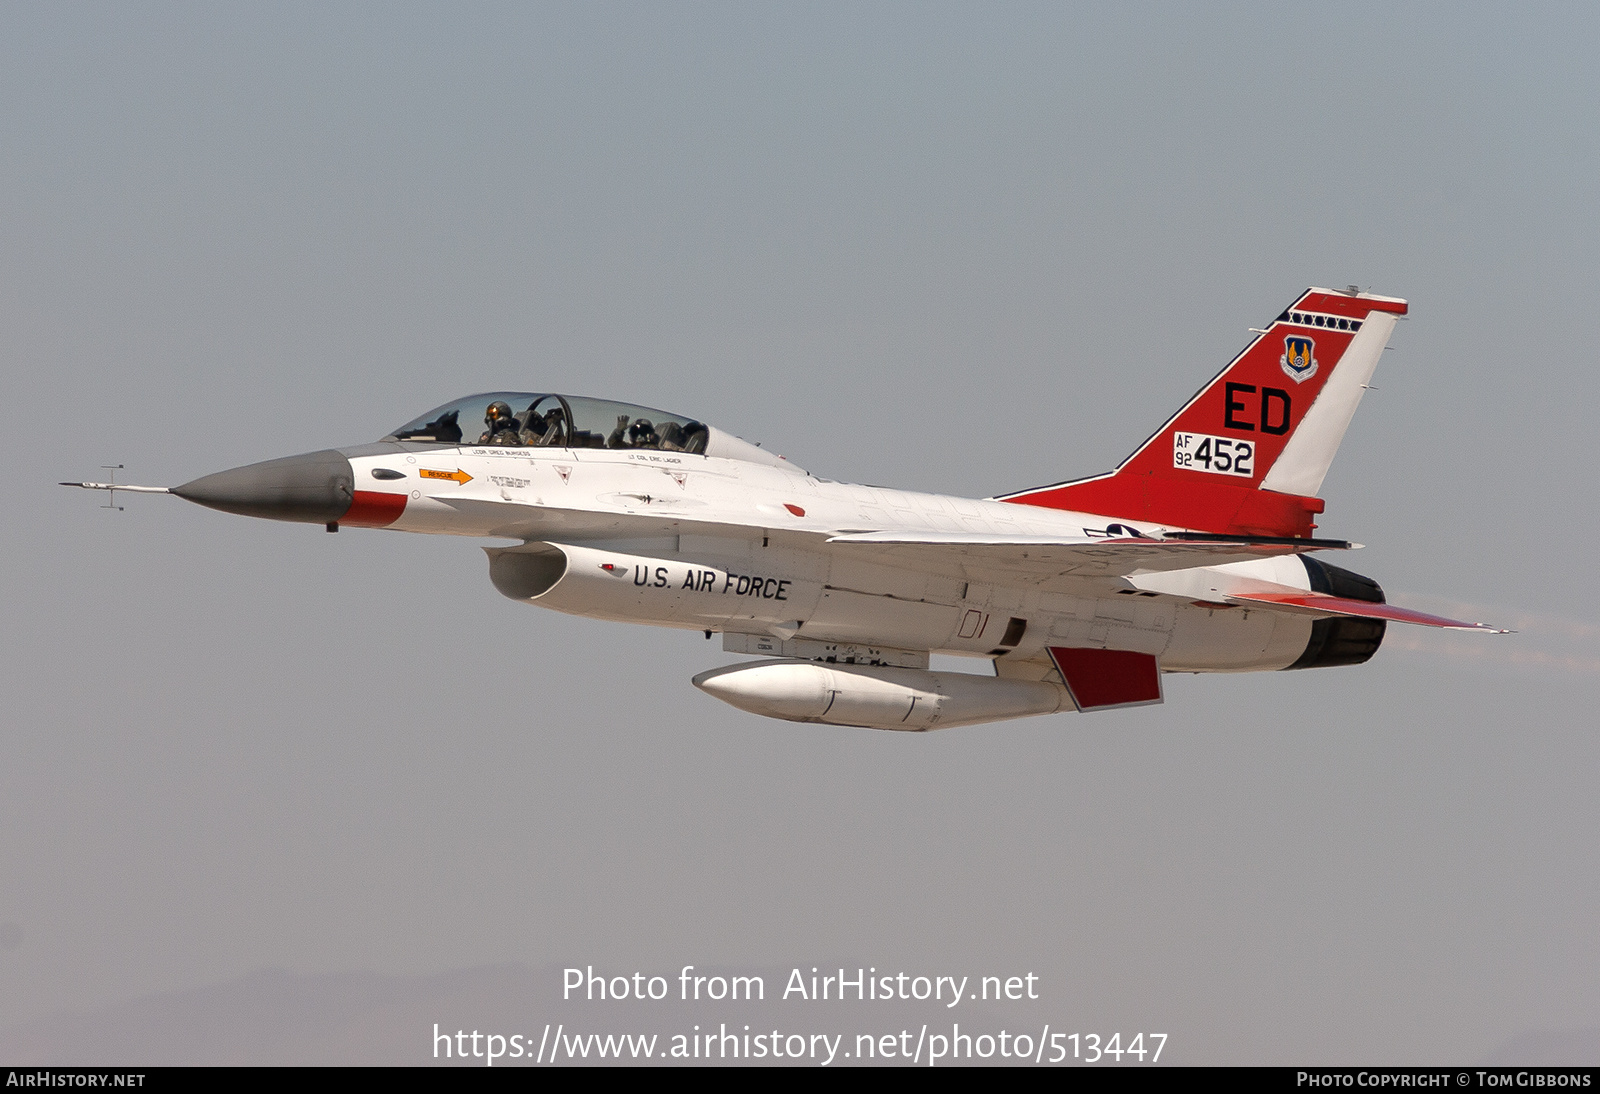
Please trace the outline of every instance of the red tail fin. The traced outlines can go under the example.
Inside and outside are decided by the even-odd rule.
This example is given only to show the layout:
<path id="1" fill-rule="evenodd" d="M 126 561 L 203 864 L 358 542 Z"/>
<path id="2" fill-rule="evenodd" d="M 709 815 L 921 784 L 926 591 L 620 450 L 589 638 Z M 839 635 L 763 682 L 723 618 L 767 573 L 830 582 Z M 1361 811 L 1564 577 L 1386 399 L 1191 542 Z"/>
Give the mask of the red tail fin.
<path id="1" fill-rule="evenodd" d="M 1405 300 L 1315 288 L 1307 291 L 1118 468 L 1108 474 L 1007 495 L 1002 500 L 1228 534 L 1309 536 L 1324 503 L 1315 497 L 1396 320 L 1408 310 Z"/>

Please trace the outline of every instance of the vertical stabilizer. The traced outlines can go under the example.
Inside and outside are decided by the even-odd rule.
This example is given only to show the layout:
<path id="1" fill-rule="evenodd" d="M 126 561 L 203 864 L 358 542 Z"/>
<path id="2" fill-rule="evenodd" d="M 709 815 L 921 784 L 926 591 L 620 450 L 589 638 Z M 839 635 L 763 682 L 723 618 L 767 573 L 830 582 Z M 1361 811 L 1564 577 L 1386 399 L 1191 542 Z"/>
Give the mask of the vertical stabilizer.
<path id="1" fill-rule="evenodd" d="M 1312 288 L 1308 290 L 1112 473 L 1007 495 L 1002 500 L 1228 534 L 1309 536 L 1324 505 L 1316 495 L 1397 319 L 1408 311 L 1405 300 L 1356 292 Z"/>

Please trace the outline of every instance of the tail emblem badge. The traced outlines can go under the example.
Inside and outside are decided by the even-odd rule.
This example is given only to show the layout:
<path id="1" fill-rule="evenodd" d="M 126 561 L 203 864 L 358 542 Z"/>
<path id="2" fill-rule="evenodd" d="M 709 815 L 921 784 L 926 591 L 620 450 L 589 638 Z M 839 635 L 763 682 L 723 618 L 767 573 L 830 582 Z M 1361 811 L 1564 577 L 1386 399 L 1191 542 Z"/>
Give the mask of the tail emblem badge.
<path id="1" fill-rule="evenodd" d="M 1319 365 L 1314 356 L 1314 342 L 1311 338 L 1296 336 L 1285 337 L 1285 353 L 1280 360 L 1283 371 L 1297 383 L 1302 383 L 1316 374 Z"/>

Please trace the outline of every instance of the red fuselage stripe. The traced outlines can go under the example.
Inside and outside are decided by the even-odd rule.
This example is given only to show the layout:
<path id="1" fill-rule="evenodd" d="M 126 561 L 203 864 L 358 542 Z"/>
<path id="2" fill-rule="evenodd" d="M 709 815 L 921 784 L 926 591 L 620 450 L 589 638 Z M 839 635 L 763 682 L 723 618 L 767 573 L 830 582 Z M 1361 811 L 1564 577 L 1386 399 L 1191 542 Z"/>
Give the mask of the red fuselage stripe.
<path id="1" fill-rule="evenodd" d="M 403 493 L 391 493 L 356 490 L 349 510 L 336 522 L 342 525 L 366 527 L 385 527 L 395 522 L 401 515 L 406 507 L 407 495 Z"/>

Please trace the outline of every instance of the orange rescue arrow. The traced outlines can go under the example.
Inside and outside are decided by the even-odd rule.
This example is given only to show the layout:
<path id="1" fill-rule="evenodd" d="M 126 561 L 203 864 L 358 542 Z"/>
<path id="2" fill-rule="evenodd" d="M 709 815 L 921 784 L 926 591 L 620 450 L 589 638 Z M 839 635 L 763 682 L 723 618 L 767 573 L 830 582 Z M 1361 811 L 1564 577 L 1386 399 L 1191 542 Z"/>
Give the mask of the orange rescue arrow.
<path id="1" fill-rule="evenodd" d="M 428 469 L 419 469 L 419 476 L 426 479 L 441 479 L 454 481 L 463 485 L 474 478 L 458 467 L 455 471 L 451 472 Z"/>

